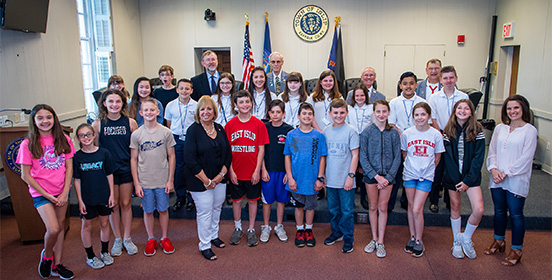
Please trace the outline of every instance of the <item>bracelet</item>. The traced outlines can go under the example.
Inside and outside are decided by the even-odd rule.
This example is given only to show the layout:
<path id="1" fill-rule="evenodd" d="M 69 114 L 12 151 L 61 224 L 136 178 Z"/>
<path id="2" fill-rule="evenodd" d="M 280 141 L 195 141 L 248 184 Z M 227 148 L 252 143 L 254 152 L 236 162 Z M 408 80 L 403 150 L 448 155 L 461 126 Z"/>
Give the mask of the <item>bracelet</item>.
<path id="1" fill-rule="evenodd" d="M 221 172 L 220 172 L 219 173 L 224 179 L 225 173 Z"/>
<path id="2" fill-rule="evenodd" d="M 208 184 L 205 185 L 204 183 L 204 187 L 208 187 L 212 182 L 212 181 L 210 178 Z"/>

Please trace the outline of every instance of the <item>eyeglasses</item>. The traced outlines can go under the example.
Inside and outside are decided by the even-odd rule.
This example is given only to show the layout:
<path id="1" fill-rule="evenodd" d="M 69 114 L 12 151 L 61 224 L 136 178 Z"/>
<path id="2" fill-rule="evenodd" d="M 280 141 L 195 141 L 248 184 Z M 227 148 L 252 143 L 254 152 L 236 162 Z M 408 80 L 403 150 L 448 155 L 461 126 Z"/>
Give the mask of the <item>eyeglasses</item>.
<path id="1" fill-rule="evenodd" d="M 89 132 L 85 134 L 84 133 L 78 134 L 78 138 L 81 138 L 82 139 L 86 137 L 91 138 L 94 134 L 90 132 Z"/>
<path id="2" fill-rule="evenodd" d="M 220 82 L 221 85 L 230 85 L 233 83 L 231 82 Z"/>

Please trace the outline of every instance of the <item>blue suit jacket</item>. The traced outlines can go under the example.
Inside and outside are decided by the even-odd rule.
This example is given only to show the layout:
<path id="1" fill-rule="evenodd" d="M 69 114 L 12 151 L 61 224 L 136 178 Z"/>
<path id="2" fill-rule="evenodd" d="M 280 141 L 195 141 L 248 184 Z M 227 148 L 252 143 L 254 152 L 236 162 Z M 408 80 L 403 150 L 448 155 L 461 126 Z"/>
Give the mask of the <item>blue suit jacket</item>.
<path id="1" fill-rule="evenodd" d="M 426 97 L 427 79 L 428 80 L 427 78 L 422 81 L 418 82 L 418 83 L 417 87 L 415 91 L 416 95 L 417 95 L 427 100 L 428 100 Z M 441 82 L 439 82 L 438 89 L 439 90 L 441 90 L 442 86 Z"/>
<path id="2" fill-rule="evenodd" d="M 190 97 L 196 101 L 198 101 L 200 97 L 204 95 L 208 95 L 211 96 L 211 90 L 207 76 L 207 74 L 208 73 L 204 72 L 202 73 L 191 78 L 191 79 L 193 86 L 193 92 Z M 220 77 L 220 72 L 219 75 Z"/>
<path id="3" fill-rule="evenodd" d="M 281 77 L 281 81 L 280 93 L 276 92 L 276 88 L 274 82 L 274 76 L 273 72 L 271 72 L 267 74 L 268 84 L 269 90 L 277 95 L 278 95 L 284 91 L 285 87 L 286 80 L 289 74 L 288 72 L 282 71 Z"/>

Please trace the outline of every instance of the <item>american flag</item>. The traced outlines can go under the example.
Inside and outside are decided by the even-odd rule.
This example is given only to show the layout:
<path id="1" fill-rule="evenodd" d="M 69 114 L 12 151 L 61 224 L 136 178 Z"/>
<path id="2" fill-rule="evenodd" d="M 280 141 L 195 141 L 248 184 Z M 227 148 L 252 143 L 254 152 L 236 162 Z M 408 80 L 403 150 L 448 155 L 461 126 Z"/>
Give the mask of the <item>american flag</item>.
<path id="1" fill-rule="evenodd" d="M 255 67 L 254 64 L 253 54 L 251 50 L 251 47 L 249 35 L 249 21 L 246 21 L 245 29 L 244 44 L 244 52 L 242 64 L 242 80 L 244 84 L 244 89 L 248 89 L 251 70 Z"/>

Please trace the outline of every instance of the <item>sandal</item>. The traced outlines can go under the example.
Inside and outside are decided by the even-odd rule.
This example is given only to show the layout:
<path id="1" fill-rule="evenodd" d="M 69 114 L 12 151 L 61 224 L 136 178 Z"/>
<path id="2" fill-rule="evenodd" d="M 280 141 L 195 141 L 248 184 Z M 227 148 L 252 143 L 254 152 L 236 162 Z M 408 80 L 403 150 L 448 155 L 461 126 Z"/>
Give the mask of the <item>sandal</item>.
<path id="1" fill-rule="evenodd" d="M 485 249 L 484 252 L 485 255 L 492 255 L 496 253 L 497 251 L 502 253 L 503 252 L 505 251 L 505 241 L 503 240 L 498 240 L 494 239 L 493 242 L 490 247 Z"/>
<path id="2" fill-rule="evenodd" d="M 215 261 L 217 258 L 213 251 L 209 248 L 202 251 L 201 252 L 204 258 L 211 261 Z"/>
<path id="3" fill-rule="evenodd" d="M 501 263 L 502 264 L 506 266 L 514 266 L 520 261 L 523 254 L 523 252 L 519 249 L 520 250 L 515 249 L 511 249 L 508 255 Z"/>
<path id="4" fill-rule="evenodd" d="M 218 248 L 223 248 L 225 247 L 225 243 L 221 240 L 218 238 L 211 240 L 211 244 Z"/>

